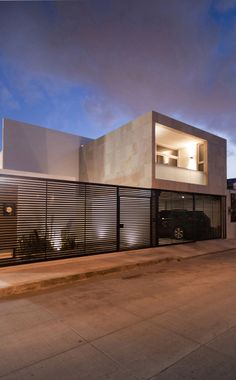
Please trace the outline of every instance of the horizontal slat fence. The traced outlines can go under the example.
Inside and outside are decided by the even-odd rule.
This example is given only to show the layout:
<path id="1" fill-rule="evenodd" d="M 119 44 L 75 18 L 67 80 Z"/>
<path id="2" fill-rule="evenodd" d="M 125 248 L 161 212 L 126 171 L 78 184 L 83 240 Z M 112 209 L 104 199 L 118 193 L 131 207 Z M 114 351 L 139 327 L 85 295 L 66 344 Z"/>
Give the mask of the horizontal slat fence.
<path id="1" fill-rule="evenodd" d="M 0 175 L 0 266 L 70 257 L 125 250 L 129 250 L 154 246 L 158 245 L 158 217 L 159 191 L 155 190 L 107 185 L 64 181 L 8 175 Z M 223 215 L 221 209 L 222 197 L 199 195 L 193 195 L 196 210 L 201 210 L 209 217 L 211 224 L 209 238 L 220 238 L 224 229 Z"/>

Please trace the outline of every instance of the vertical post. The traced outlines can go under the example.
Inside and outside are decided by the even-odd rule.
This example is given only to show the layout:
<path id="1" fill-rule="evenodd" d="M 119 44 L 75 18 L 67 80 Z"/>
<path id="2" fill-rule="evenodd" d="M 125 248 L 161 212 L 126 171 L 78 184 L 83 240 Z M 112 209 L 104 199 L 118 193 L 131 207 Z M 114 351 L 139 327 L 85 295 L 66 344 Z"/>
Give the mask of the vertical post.
<path id="1" fill-rule="evenodd" d="M 192 194 L 193 200 L 193 222 L 192 231 L 193 229 L 192 234 L 192 240 L 195 241 L 196 241 L 197 234 L 196 227 L 196 218 L 195 214 L 196 208 L 195 193 Z"/>
<path id="2" fill-rule="evenodd" d="M 155 190 L 155 242 L 156 246 L 159 246 L 159 200 L 160 192 L 159 190 Z"/>
<path id="3" fill-rule="evenodd" d="M 149 190 L 151 191 L 150 204 L 150 247 L 154 246 L 153 245 L 153 197 L 154 193 L 153 190 Z"/>
<path id="4" fill-rule="evenodd" d="M 219 198 L 220 204 L 220 218 L 221 224 L 220 229 L 221 227 L 220 237 L 222 238 L 226 238 L 227 236 L 227 222 L 228 214 L 226 217 L 227 204 L 226 200 L 227 200 L 225 196 Z M 231 199 L 230 200 L 231 202 Z"/>
<path id="5" fill-rule="evenodd" d="M 87 211 L 86 209 L 87 205 L 86 201 L 87 193 L 87 186 L 88 185 L 84 184 L 84 254 L 86 254 L 86 234 L 87 222 L 86 224 L 87 220 L 86 219 L 87 215 Z"/>
<path id="6" fill-rule="evenodd" d="M 47 211 L 48 205 L 48 180 L 46 180 L 46 192 L 45 209 L 45 261 L 47 257 L 47 241 L 48 237 L 47 226 L 47 215 L 48 209 Z"/>
<path id="7" fill-rule="evenodd" d="M 116 225 L 117 229 L 116 233 L 117 231 L 116 237 L 117 235 L 117 251 L 121 250 L 120 249 L 120 202 L 119 191 L 119 187 L 117 186 L 116 196 L 117 198 L 117 211 L 116 209 L 117 214 L 117 218 Z"/>

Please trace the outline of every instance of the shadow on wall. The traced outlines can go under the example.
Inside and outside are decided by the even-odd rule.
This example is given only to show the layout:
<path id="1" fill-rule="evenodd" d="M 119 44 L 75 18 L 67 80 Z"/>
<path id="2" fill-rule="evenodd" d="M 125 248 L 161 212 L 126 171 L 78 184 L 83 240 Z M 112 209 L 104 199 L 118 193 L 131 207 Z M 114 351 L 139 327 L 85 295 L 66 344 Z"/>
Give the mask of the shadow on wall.
<path id="1" fill-rule="evenodd" d="M 89 143 L 85 146 L 80 147 L 79 152 L 79 179 L 85 182 L 100 183 L 106 183 L 105 168 L 105 137 L 96 140 Z"/>

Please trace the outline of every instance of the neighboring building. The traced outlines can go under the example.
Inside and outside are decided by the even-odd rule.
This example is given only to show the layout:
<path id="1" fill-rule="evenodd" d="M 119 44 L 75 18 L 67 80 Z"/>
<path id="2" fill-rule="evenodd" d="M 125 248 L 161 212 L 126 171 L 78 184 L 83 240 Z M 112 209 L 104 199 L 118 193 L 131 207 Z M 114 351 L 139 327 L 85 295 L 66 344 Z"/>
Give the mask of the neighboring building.
<path id="1" fill-rule="evenodd" d="M 149 112 L 112 132 L 95 140 L 7 120 L 3 124 L 3 151 L 1 155 L 2 168 L 0 172 L 0 199 L 2 203 L 2 213 L 0 217 L 0 248 L 2 252 L 0 264 L 33 260 L 139 248 L 204 239 L 225 238 L 226 160 L 226 140 L 214 135 L 155 112 Z M 9 227 L 12 232 L 6 236 Z"/>
<path id="2" fill-rule="evenodd" d="M 227 226 L 227 238 L 236 238 L 236 178 L 232 178 L 227 180 L 227 205 L 226 210 L 227 210 L 226 214 Z"/>

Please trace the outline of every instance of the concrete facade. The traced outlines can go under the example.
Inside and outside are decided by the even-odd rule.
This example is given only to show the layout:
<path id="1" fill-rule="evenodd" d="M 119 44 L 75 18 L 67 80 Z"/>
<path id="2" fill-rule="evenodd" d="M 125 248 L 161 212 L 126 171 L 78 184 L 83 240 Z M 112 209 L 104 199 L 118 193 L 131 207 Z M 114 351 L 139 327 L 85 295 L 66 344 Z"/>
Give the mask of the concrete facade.
<path id="1" fill-rule="evenodd" d="M 124 185 L 151 188 L 152 184 L 152 113 L 147 113 L 142 116 L 130 122 L 110 133 L 89 143 L 80 149 L 80 181 L 120 185 Z"/>
<path id="2" fill-rule="evenodd" d="M 185 192 L 190 192 L 226 196 L 226 140 L 156 112 L 152 111 L 95 140 L 79 136 L 48 129 L 20 122 L 4 119 L 3 126 L 3 150 L 0 155 L 0 170 L 8 174 L 17 174 L 65 179 L 96 183 L 119 185 Z M 167 131 L 166 139 L 169 145 L 177 146 L 178 134 L 183 141 L 189 138 L 196 143 L 199 141 L 204 143 L 205 154 L 204 171 L 197 170 L 196 152 L 193 160 L 194 164 L 190 170 L 187 165 L 187 148 L 179 143 L 178 150 L 178 167 L 157 164 L 156 157 L 156 149 L 159 142 L 156 132 L 157 125 L 162 125 Z M 168 142 L 168 132 L 170 137 Z"/>
<path id="3" fill-rule="evenodd" d="M 0 248 L 9 250 L 2 260 L 29 260 L 28 253 L 38 249 L 43 239 L 47 239 L 47 246 L 43 250 L 43 258 L 63 255 L 99 253 L 185 242 L 196 240 L 225 238 L 226 155 L 226 140 L 155 112 L 148 113 L 95 140 L 43 128 L 6 119 L 3 125 L 3 137 L 2 166 L 0 170 L 2 213 L 1 231 L 2 241 Z M 16 234 L 11 241 L 7 240 L 10 221 Z M 57 179 L 66 181 L 51 181 Z M 6 207 L 12 211 L 7 212 Z"/>
<path id="4" fill-rule="evenodd" d="M 3 141 L 2 164 L 2 169 L 13 171 L 27 172 L 33 174 L 37 173 L 49 176 L 55 176 L 59 178 L 66 179 L 79 180 L 79 150 L 80 146 L 87 143 L 90 139 L 75 135 L 36 126 L 8 119 L 4 119 L 3 124 Z"/>
<path id="5" fill-rule="evenodd" d="M 112 132 L 100 138 L 89 143 L 80 149 L 80 173 L 79 177 L 81 181 L 152 188 L 175 191 L 200 193 L 216 195 L 226 195 L 226 140 L 217 136 L 155 112 L 149 112 Z M 155 155 L 156 146 L 155 131 L 156 123 L 161 123 L 167 127 L 205 142 L 206 157 L 204 171 L 193 170 L 171 167 L 164 165 L 160 165 L 156 168 Z M 168 180 L 156 178 L 156 169 L 161 170 L 170 175 Z M 178 159 L 184 163 L 184 147 L 179 150 L 180 158 Z M 191 176 L 194 183 L 187 183 L 191 181 Z"/>

